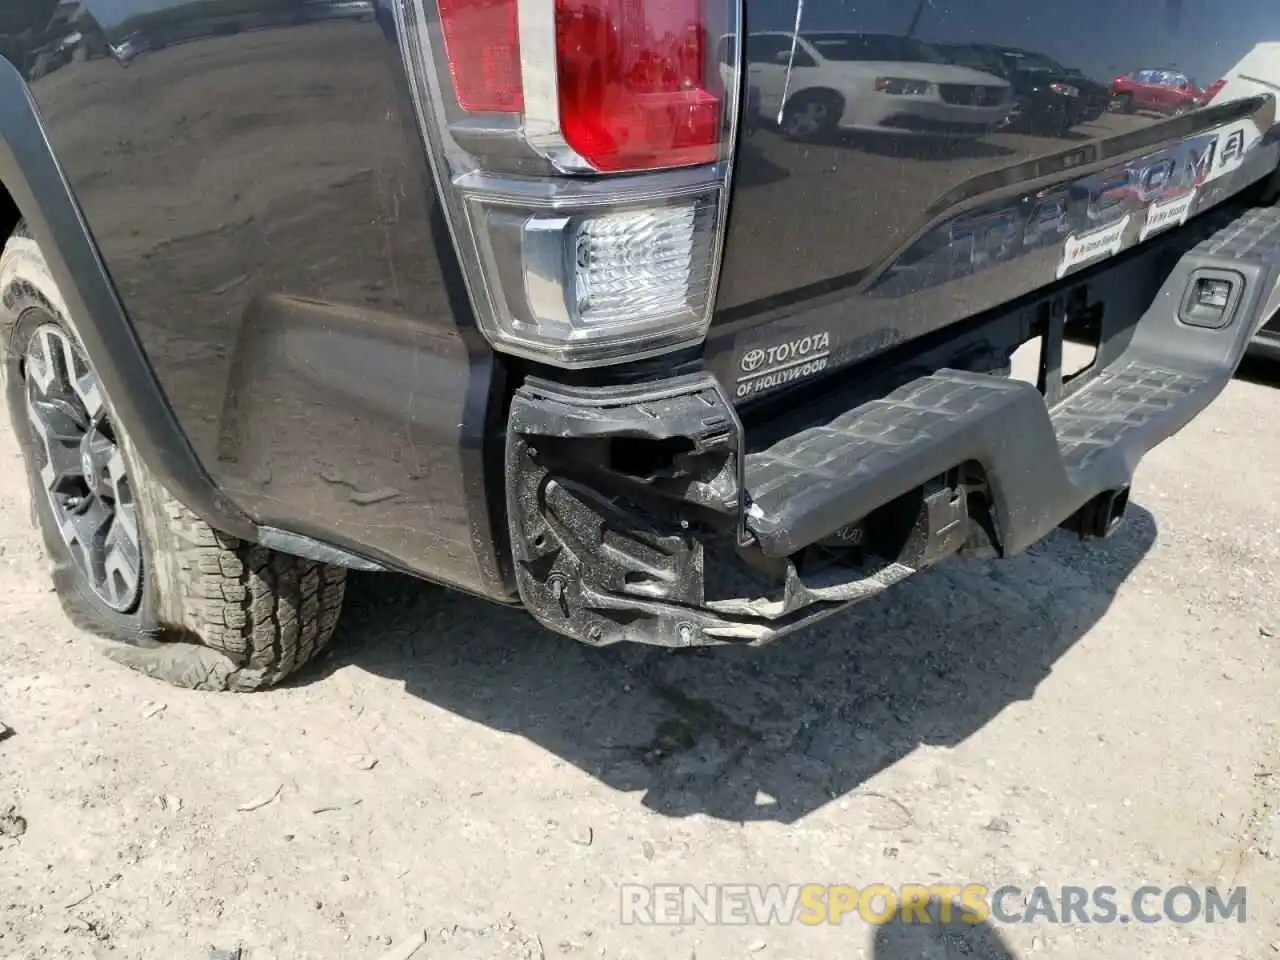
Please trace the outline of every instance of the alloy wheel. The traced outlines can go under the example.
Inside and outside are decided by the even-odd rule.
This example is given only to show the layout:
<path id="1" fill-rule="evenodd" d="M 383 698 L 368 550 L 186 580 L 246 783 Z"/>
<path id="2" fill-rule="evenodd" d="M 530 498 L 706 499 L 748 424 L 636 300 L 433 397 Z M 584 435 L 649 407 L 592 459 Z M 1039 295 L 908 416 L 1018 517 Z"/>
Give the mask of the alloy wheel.
<path id="1" fill-rule="evenodd" d="M 60 327 L 51 323 L 40 326 L 31 337 L 24 360 L 27 413 L 35 438 L 41 484 L 59 532 L 77 568 L 92 592 L 115 612 L 128 613 L 137 606 L 143 578 L 142 551 L 136 504 L 117 436 L 104 402 L 102 387 L 74 339 Z"/>
<path id="2" fill-rule="evenodd" d="M 1015 126 L 1022 121 L 1027 111 L 1027 103 L 1024 97 L 1016 97 L 1010 104 L 1009 110 L 1003 118 L 998 122 L 997 127 L 1003 129 Z"/>
<path id="3" fill-rule="evenodd" d="M 787 132 L 793 136 L 801 138 L 814 136 L 823 129 L 828 119 L 828 110 L 827 105 L 818 100 L 808 100 L 788 113 Z"/>

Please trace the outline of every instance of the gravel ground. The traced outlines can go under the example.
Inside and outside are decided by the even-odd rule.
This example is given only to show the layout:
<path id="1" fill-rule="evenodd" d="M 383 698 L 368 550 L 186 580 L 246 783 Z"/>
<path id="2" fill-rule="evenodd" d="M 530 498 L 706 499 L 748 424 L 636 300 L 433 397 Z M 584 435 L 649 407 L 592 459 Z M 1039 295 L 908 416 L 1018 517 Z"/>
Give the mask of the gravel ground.
<path id="1" fill-rule="evenodd" d="M 0 958 L 210 958 L 214 948 L 264 958 L 379 958 L 417 934 L 429 940 L 414 958 L 730 958 L 1022 956 L 1263 958 L 1280 950 L 1277 699 L 1276 645 L 1280 642 L 1280 510 L 1271 494 L 1280 465 L 1274 422 L 1276 382 L 1237 380 L 1208 412 L 1143 463 L 1128 524 L 1109 542 L 1085 546 L 1062 534 L 1011 562 L 948 564 L 805 634 L 764 649 L 673 654 L 636 648 L 593 651 L 542 633 L 520 614 L 393 577 L 358 579 L 332 655 L 290 688 L 248 697 L 175 691 L 112 664 L 66 623 L 45 583 L 11 434 L 0 440 L 0 717 L 13 731 L 0 742 Z M 634 926 L 620 922 L 620 883 L 1059 884 L 1249 886 L 1246 924 L 1000 925 L 947 934 L 850 922 L 840 926 Z"/>

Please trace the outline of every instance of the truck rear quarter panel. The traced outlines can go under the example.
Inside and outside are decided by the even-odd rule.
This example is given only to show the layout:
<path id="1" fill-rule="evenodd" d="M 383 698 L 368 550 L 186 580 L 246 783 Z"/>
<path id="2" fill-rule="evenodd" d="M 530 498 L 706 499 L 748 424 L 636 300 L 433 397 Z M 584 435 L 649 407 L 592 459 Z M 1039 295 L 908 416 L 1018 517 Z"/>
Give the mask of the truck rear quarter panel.
<path id="1" fill-rule="evenodd" d="M 504 599 L 511 595 L 499 566 L 483 476 L 483 443 L 495 374 L 491 356 L 474 330 L 411 111 L 392 24 L 383 3 L 285 2 L 278 0 L 84 0 L 77 23 L 47 35 L 101 36 L 64 59 L 28 56 L 23 68 L 51 140 L 114 282 L 176 415 L 215 483 L 259 524 L 303 533 L 476 593 Z M 45 0 L 20 0 L 36 19 Z"/>

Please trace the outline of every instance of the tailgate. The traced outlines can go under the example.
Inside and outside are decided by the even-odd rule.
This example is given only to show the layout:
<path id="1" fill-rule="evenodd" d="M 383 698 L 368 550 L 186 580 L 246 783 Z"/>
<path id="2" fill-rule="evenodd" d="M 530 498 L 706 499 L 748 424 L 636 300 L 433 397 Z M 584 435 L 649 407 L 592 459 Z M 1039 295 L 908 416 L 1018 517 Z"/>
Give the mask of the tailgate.
<path id="1" fill-rule="evenodd" d="M 708 365 L 739 404 L 808 380 L 1047 286 L 1171 229 L 1273 173 L 1280 162 L 1275 94 L 1265 84 L 1191 106 L 1176 88 L 1180 73 L 1199 90 L 1229 76 L 1271 30 L 1252 0 L 1226 0 L 1194 12 L 1175 0 L 1140 5 L 1088 0 L 1067 6 L 994 0 L 942 7 L 898 0 L 849 5 L 832 0 L 807 0 L 800 12 L 801 31 L 793 41 L 796 7 L 748 2 L 742 63 L 747 100 L 760 108 L 760 124 L 745 125 L 739 141 L 715 322 L 708 341 Z M 1122 74 L 1159 75 L 1169 84 L 1103 113 L 1079 107 L 1052 133 L 991 120 L 1000 78 L 960 66 L 954 48 L 978 42 L 1013 46 L 1054 59 L 1079 80 L 1062 99 L 1097 100 Z M 1178 63 L 1178 71 L 1152 69 Z"/>

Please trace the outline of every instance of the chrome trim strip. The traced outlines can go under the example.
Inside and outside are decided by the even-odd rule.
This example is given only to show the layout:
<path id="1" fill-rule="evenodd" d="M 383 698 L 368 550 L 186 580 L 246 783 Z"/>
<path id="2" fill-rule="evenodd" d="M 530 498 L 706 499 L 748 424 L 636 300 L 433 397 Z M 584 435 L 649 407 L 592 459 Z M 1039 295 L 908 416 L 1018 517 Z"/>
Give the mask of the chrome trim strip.
<path id="1" fill-rule="evenodd" d="M 745 0 L 732 0 L 724 33 L 735 37 L 732 89 L 726 84 L 725 92 L 729 122 L 727 133 L 723 176 L 719 204 L 716 235 L 713 242 L 703 339 L 704 344 L 712 324 L 722 271 L 722 258 L 728 230 L 728 211 L 739 144 L 739 126 L 746 99 L 744 93 L 747 82 L 743 68 L 745 53 L 746 37 L 743 29 Z"/>
<path id="2" fill-rule="evenodd" d="M 568 232 L 572 220 L 568 217 L 536 218 L 527 223 L 521 233 L 521 255 L 527 305 L 534 318 L 547 320 L 565 327 L 570 326 L 571 320 L 566 287 L 560 280 L 566 276 L 568 255 Z"/>
<path id="3" fill-rule="evenodd" d="M 588 209 L 600 206 L 658 203 L 721 189 L 729 174 L 728 163 L 672 168 L 649 173 L 593 178 L 560 178 L 551 185 L 545 180 L 512 177 L 501 173 L 471 172 L 455 178 L 452 185 L 467 195 L 483 199 L 487 203 L 504 203 L 539 209 Z"/>
<path id="4" fill-rule="evenodd" d="M 555 0 L 517 0 L 517 9 L 524 108 L 523 139 L 559 171 L 565 173 L 594 173 L 596 169 L 566 143 L 561 132 L 558 92 Z"/>

